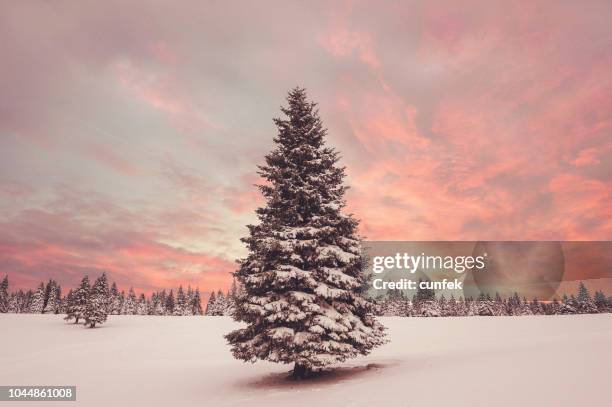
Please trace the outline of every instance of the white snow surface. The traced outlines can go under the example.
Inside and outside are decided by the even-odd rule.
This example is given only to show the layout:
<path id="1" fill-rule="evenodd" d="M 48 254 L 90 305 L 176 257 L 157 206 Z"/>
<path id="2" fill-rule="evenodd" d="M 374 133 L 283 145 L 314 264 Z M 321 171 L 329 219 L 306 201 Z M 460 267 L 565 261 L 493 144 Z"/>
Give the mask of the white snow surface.
<path id="1" fill-rule="evenodd" d="M 77 402 L 64 403 L 71 406 L 444 406 L 545 406 L 612 405 L 609 383 L 612 363 L 612 314 L 555 316 L 436 318 L 380 318 L 389 331 L 390 343 L 377 349 L 369 356 L 351 360 L 335 370 L 308 381 L 294 382 L 286 379 L 290 366 L 263 362 L 252 364 L 233 359 L 222 335 L 240 326 L 227 317 L 109 316 L 108 322 L 98 328 L 90 329 L 64 322 L 59 315 L 30 315 L 0 314 L 0 385 L 77 385 Z M 17 402 L 12 404 L 21 407 L 46 405 L 50 402 Z"/>

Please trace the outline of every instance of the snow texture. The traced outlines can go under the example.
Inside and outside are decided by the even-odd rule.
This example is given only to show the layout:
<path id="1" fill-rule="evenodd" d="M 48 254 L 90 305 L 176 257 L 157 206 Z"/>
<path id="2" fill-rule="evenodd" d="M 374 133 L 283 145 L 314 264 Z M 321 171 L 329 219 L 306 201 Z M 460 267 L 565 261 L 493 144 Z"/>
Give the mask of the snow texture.
<path id="1" fill-rule="evenodd" d="M 339 369 L 312 379 L 298 382 L 287 380 L 289 366 L 266 362 L 246 365 L 231 356 L 223 334 L 240 326 L 228 317 L 211 317 L 109 316 L 108 321 L 97 329 L 88 329 L 63 321 L 61 314 L 0 314 L 1 345 L 0 350 L 0 383 L 31 385 L 77 385 L 77 400 L 71 406 L 214 406 L 336 406 L 547 406 L 612 405 L 609 389 L 609 370 L 611 365 L 612 314 L 549 316 L 458 318 L 382 318 L 392 342 L 374 350 L 369 356 L 345 362 Z M 22 407 L 43 403 L 12 403 Z M 291 333 L 277 331 L 277 336 Z"/>

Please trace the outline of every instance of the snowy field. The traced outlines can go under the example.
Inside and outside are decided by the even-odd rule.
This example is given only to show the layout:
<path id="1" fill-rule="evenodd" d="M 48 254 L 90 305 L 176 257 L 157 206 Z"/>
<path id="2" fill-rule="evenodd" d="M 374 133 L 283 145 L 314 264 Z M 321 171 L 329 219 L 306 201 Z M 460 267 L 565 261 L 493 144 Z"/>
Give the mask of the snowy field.
<path id="1" fill-rule="evenodd" d="M 77 402 L 60 403 L 69 406 L 415 406 L 573 406 L 586 405 L 611 406 L 610 377 L 612 366 L 612 314 L 559 316 L 440 318 L 380 318 L 388 328 L 392 342 L 374 351 L 370 356 L 350 361 L 334 372 L 325 374 L 309 382 L 292 382 L 284 379 L 290 367 L 268 363 L 247 364 L 233 359 L 222 335 L 237 326 L 227 317 L 207 317 L 110 316 L 108 323 L 93 330 L 65 323 L 60 316 L 0 314 L 0 385 L 77 385 Z M 59 405 L 53 402 L 16 402 L 17 406 Z M 3 407 L 12 403 L 0 402 Z"/>

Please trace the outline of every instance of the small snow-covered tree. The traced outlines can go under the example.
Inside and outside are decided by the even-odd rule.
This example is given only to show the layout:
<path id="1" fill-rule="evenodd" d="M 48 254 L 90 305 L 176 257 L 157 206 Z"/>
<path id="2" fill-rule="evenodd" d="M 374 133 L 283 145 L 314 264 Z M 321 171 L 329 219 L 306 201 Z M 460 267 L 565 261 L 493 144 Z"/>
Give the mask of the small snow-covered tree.
<path id="1" fill-rule="evenodd" d="M 174 315 L 174 310 L 176 305 L 175 300 L 174 293 L 173 295 L 173 290 L 170 290 L 169 294 L 166 296 L 165 307 L 165 315 Z"/>
<path id="2" fill-rule="evenodd" d="M 5 313 L 9 312 L 9 293 L 8 289 L 9 285 L 8 279 L 8 275 L 6 275 L 0 284 L 0 313 Z"/>
<path id="3" fill-rule="evenodd" d="M 147 315 L 147 308 L 148 310 L 147 301 L 145 296 L 142 292 L 140 296 L 138 299 L 138 301 L 136 309 L 136 313 L 139 315 Z"/>
<path id="4" fill-rule="evenodd" d="M 65 297 L 62 302 L 62 313 L 68 314 L 66 313 L 68 313 L 72 303 L 73 303 L 74 292 L 71 288 Z"/>
<path id="5" fill-rule="evenodd" d="M 442 311 L 439 302 L 435 300 L 423 300 L 417 302 L 414 310 L 415 316 L 430 317 L 438 317 L 442 316 Z"/>
<path id="6" fill-rule="evenodd" d="M 193 297 L 191 301 L 191 309 L 192 315 L 201 315 L 203 314 L 201 301 L 201 297 L 200 293 L 199 288 L 196 288 L 193 294 Z"/>
<path id="7" fill-rule="evenodd" d="M 227 296 L 220 290 L 216 294 L 213 292 L 210 297 L 206 309 L 206 315 L 217 316 L 222 316 L 229 315 L 229 304 Z"/>
<path id="8" fill-rule="evenodd" d="M 228 307 L 227 296 L 220 290 L 219 290 L 216 297 L 215 306 L 212 315 L 225 316 L 226 314 L 227 316 L 226 311 Z"/>
<path id="9" fill-rule="evenodd" d="M 82 280 L 80 286 L 73 292 L 72 299 L 68 303 L 66 307 L 66 312 L 67 314 L 65 318 L 66 320 L 75 319 L 75 324 L 79 322 L 79 318 L 80 319 L 85 317 L 86 308 L 90 291 L 90 285 L 88 276 L 85 276 Z"/>
<path id="10" fill-rule="evenodd" d="M 34 296 L 34 292 L 31 289 L 26 292 L 24 292 L 20 291 L 21 295 L 20 299 L 19 308 L 21 313 L 26 313 L 30 312 L 30 308 L 32 300 Z"/>
<path id="11" fill-rule="evenodd" d="M 115 282 L 113 282 L 109 294 L 109 314 L 115 315 L 119 315 L 121 312 L 122 305 L 121 301 L 121 297 Z"/>
<path id="12" fill-rule="evenodd" d="M 194 296 L 195 294 L 193 289 L 192 291 L 191 285 L 188 285 L 188 286 L 185 297 L 186 297 L 185 311 L 184 315 L 194 315 L 192 307 Z"/>
<path id="13" fill-rule="evenodd" d="M 216 296 L 214 291 L 212 291 L 208 299 L 206 308 L 205 313 L 205 315 L 214 315 L 213 312 L 215 311 L 216 303 Z"/>
<path id="14" fill-rule="evenodd" d="M 133 289 L 131 286 L 128 294 L 124 301 L 121 313 L 125 315 L 133 315 L 137 314 L 137 298 Z"/>
<path id="15" fill-rule="evenodd" d="M 105 322 L 107 318 L 108 310 L 109 293 L 107 280 L 105 272 L 94 282 L 94 284 L 91 288 L 87 301 L 85 311 L 85 325 L 89 325 L 90 328 L 94 328 L 97 324 L 101 324 Z"/>
<path id="16" fill-rule="evenodd" d="M 421 279 L 419 279 L 416 292 L 416 302 L 427 301 L 436 301 L 435 291 L 431 288 L 425 288 L 431 281 L 428 279 L 424 281 Z M 424 287 L 421 286 L 421 283 L 424 283 Z"/>
<path id="17" fill-rule="evenodd" d="M 156 315 L 166 315 L 166 310 L 165 306 L 166 298 L 165 291 L 162 291 L 157 293 L 155 305 L 154 303 L 153 307 L 155 316 Z"/>
<path id="18" fill-rule="evenodd" d="M 183 316 L 184 315 L 188 315 L 187 313 L 188 309 L 187 304 L 187 299 L 183 289 L 181 285 L 177 291 L 176 304 L 174 310 L 173 315 Z"/>
<path id="19" fill-rule="evenodd" d="M 325 366 L 368 353 L 375 347 L 384 343 L 384 329 L 373 316 L 374 304 L 364 297 L 365 263 L 357 230 L 358 220 L 341 212 L 345 204 L 344 168 L 338 166 L 339 154 L 324 143 L 326 133 L 314 103 L 307 101 L 305 89 L 296 88 L 287 95 L 288 107 L 282 108 L 285 118 L 274 119 L 279 133 L 274 139 L 275 149 L 267 155 L 259 173 L 266 182 L 259 186 L 267 205 L 256 210 L 260 224 L 249 226 L 249 236 L 243 239 L 249 251 L 247 257 L 241 260 L 239 270 L 234 274 L 245 292 L 237 298 L 234 318 L 248 325 L 226 336 L 235 357 L 247 361 L 263 360 L 294 364 L 293 378 L 302 378 Z"/>
<path id="20" fill-rule="evenodd" d="M 44 283 L 41 282 L 37 290 L 34 294 L 32 298 L 32 303 L 31 301 L 29 312 L 32 313 L 42 313 L 44 309 L 44 305 L 45 289 Z"/>
<path id="21" fill-rule="evenodd" d="M 515 292 L 508 300 L 506 303 L 506 311 L 507 315 L 522 315 L 522 311 L 521 300 L 517 292 Z"/>
<path id="22" fill-rule="evenodd" d="M 596 291 L 594 295 L 594 302 L 599 312 L 606 312 L 606 311 L 608 307 L 608 302 L 605 295 L 602 291 Z"/>
<path id="23" fill-rule="evenodd" d="M 20 309 L 20 295 L 19 293 L 12 292 L 9 296 L 7 312 L 12 313 L 17 313 L 21 312 Z"/>
<path id="24" fill-rule="evenodd" d="M 578 289 L 578 295 L 576 299 L 577 304 L 577 308 L 580 313 L 597 313 L 597 307 L 595 303 L 591 297 L 589 292 L 584 282 L 580 282 Z"/>
<path id="25" fill-rule="evenodd" d="M 55 280 L 50 279 L 46 286 L 45 293 L 45 303 L 43 313 L 47 313 L 56 314 L 60 306 L 61 298 L 61 289 Z"/>

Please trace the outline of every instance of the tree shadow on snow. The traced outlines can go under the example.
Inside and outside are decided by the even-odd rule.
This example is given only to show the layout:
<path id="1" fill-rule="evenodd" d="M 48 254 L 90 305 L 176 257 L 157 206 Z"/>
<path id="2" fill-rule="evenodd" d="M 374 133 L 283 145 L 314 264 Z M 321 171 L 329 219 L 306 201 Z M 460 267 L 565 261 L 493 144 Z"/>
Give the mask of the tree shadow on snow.
<path id="1" fill-rule="evenodd" d="M 334 385 L 346 381 L 354 380 L 363 376 L 377 374 L 381 373 L 383 369 L 395 366 L 397 362 L 390 362 L 388 363 L 371 363 L 361 366 L 351 366 L 332 368 L 313 373 L 310 377 L 302 380 L 293 380 L 291 377 L 291 371 L 287 371 L 280 373 L 273 373 L 266 376 L 239 383 L 239 387 L 245 387 L 253 389 L 287 388 L 288 389 L 297 387 L 306 388 L 311 386 Z"/>

